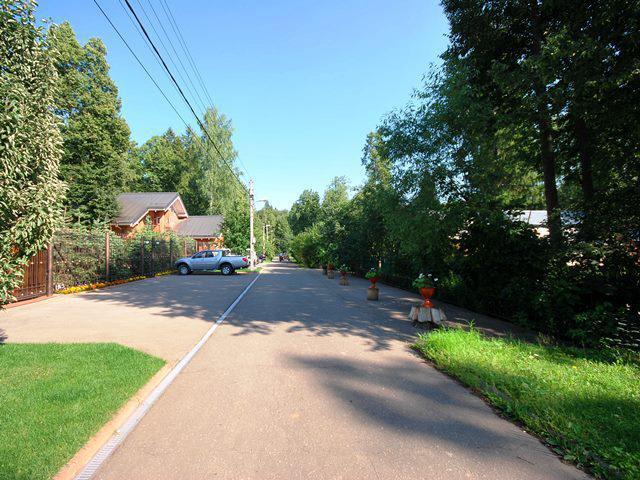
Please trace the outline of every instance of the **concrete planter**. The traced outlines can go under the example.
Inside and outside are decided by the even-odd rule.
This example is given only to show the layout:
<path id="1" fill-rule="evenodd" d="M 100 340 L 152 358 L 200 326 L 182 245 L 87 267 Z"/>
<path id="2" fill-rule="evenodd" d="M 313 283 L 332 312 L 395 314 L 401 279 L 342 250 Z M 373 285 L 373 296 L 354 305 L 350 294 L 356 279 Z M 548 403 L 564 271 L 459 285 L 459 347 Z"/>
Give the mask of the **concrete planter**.
<path id="1" fill-rule="evenodd" d="M 332 279 L 336 278 L 335 277 L 335 273 L 334 270 L 328 270 L 327 273 L 327 278 Z"/>
<path id="2" fill-rule="evenodd" d="M 346 272 L 344 273 L 341 272 L 341 275 L 339 283 L 341 285 L 349 285 L 349 283 Z"/>
<path id="3" fill-rule="evenodd" d="M 369 287 L 371 288 L 367 288 L 367 300 L 376 301 L 378 301 L 379 297 L 379 289 L 375 287 Z"/>
<path id="4" fill-rule="evenodd" d="M 409 314 L 409 320 L 415 323 L 431 323 L 437 326 L 441 326 L 445 320 L 446 322 L 446 317 L 444 310 L 433 307 L 413 306 Z"/>

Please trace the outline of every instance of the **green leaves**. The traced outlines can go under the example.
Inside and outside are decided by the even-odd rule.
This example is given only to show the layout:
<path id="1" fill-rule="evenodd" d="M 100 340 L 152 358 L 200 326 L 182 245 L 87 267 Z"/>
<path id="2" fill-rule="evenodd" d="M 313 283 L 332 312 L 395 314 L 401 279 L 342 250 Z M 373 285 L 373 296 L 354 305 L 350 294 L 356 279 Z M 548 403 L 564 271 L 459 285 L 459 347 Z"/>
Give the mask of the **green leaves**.
<path id="1" fill-rule="evenodd" d="M 12 291 L 21 284 L 24 265 L 32 255 L 45 248 L 61 218 L 62 211 L 61 204 L 65 188 L 63 183 L 58 179 L 61 141 L 58 123 L 51 111 L 54 103 L 53 95 L 56 81 L 56 73 L 50 58 L 46 53 L 47 44 L 41 28 L 36 27 L 34 15 L 35 2 L 27 0 L 0 0 L 0 58 L 2 63 L 0 73 L 0 305 L 13 300 Z"/>
<path id="2" fill-rule="evenodd" d="M 79 44 L 70 25 L 66 23 L 49 28 L 50 53 L 53 57 L 58 74 L 55 93 L 55 111 L 62 123 L 62 132 L 64 143 L 64 151 L 61 163 L 61 177 L 70 185 L 66 201 L 68 213 L 73 220 L 86 224 L 109 221 L 118 214 L 117 194 L 125 190 L 127 177 L 127 159 L 129 148 L 129 129 L 125 121 L 120 115 L 120 101 L 117 88 L 109 75 L 109 66 L 106 59 L 106 49 L 100 39 L 91 39 L 83 46 Z"/>

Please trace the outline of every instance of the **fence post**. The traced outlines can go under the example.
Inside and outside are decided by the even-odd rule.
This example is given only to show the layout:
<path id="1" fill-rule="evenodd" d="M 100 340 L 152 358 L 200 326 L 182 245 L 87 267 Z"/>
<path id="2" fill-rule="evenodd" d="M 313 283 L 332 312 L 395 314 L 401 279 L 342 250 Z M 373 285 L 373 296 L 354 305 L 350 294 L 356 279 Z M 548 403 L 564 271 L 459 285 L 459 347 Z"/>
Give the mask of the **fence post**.
<path id="1" fill-rule="evenodd" d="M 172 254 L 173 256 L 173 250 L 172 246 L 173 240 L 174 239 L 170 238 L 169 245 L 169 263 L 168 270 L 172 268 L 173 263 L 173 259 Z"/>
<path id="2" fill-rule="evenodd" d="M 184 253 L 184 257 L 188 256 L 187 255 L 187 242 L 186 238 L 184 239 L 183 240 L 183 245 Z"/>
<path id="3" fill-rule="evenodd" d="M 105 233 L 105 272 L 106 282 L 110 281 L 110 232 L 107 230 Z"/>
<path id="4" fill-rule="evenodd" d="M 145 255 L 144 248 L 144 237 L 141 237 L 140 254 L 141 254 L 140 269 L 140 275 L 144 275 L 144 253 Z"/>
<path id="5" fill-rule="evenodd" d="M 151 242 L 150 262 L 150 273 L 152 277 L 155 273 L 154 266 L 154 248 L 155 240 L 152 239 Z"/>
<path id="6" fill-rule="evenodd" d="M 49 296 L 53 294 L 53 238 L 49 245 L 47 251 L 47 261 L 46 282 L 46 295 Z"/>

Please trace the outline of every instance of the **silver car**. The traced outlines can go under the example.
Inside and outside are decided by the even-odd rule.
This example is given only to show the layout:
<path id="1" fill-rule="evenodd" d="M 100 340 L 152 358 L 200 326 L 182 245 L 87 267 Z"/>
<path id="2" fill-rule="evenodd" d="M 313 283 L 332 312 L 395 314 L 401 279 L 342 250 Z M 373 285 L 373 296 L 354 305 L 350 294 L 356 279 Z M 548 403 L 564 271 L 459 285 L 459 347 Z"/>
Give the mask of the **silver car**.
<path id="1" fill-rule="evenodd" d="M 196 253 L 189 257 L 182 258 L 176 261 L 175 265 L 181 275 L 185 275 L 190 274 L 195 271 L 205 271 L 220 270 L 223 275 L 230 275 L 239 269 L 247 268 L 249 264 L 248 258 L 243 256 L 233 255 L 227 250 L 205 250 Z"/>

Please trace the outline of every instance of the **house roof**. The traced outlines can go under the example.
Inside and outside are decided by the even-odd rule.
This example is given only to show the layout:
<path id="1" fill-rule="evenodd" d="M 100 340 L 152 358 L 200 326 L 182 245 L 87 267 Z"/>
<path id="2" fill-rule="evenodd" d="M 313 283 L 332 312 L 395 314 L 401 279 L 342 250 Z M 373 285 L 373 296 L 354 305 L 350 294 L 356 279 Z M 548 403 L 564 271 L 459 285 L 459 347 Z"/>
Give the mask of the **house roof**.
<path id="1" fill-rule="evenodd" d="M 221 234 L 221 229 L 224 217 L 221 215 L 209 215 L 205 216 L 190 216 L 178 224 L 176 228 L 176 233 L 181 236 L 184 236 L 200 238 L 207 238 L 216 237 Z"/>
<path id="2" fill-rule="evenodd" d="M 547 214 L 546 210 L 523 210 L 520 214 L 516 215 L 516 219 L 534 226 L 540 226 L 546 223 L 547 219 Z"/>
<path id="3" fill-rule="evenodd" d="M 546 226 L 547 220 L 547 210 L 522 210 L 519 214 L 515 216 L 516 219 L 537 227 L 542 226 Z M 562 223 L 566 226 L 576 225 L 580 221 L 580 216 L 577 212 L 569 211 L 562 211 L 560 215 Z"/>
<path id="4" fill-rule="evenodd" d="M 134 226 L 142 220 L 146 215 L 148 211 L 156 211 L 161 210 L 166 211 L 173 206 L 176 213 L 179 218 L 186 218 L 188 215 L 178 192 L 129 192 L 119 194 L 117 198 L 120 208 L 120 214 L 114 219 L 113 224 Z"/>

